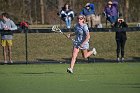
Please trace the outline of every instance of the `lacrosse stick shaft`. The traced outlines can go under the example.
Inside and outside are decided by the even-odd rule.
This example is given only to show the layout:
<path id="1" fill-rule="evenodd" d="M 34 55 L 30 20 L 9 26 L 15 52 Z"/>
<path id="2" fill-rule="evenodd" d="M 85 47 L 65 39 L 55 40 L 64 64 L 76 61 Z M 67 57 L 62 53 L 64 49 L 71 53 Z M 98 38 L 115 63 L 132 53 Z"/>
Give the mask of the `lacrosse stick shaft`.
<path id="1" fill-rule="evenodd" d="M 71 38 L 69 38 L 68 37 L 65 33 L 61 33 L 65 36 L 69 39 L 73 41 L 75 40 Z"/>
<path id="2" fill-rule="evenodd" d="M 67 34 L 63 33 L 59 27 L 55 25 L 52 27 L 52 31 L 63 34 L 65 36 L 69 39 L 71 39 L 73 41 L 75 40 L 71 38 L 68 38 Z"/>

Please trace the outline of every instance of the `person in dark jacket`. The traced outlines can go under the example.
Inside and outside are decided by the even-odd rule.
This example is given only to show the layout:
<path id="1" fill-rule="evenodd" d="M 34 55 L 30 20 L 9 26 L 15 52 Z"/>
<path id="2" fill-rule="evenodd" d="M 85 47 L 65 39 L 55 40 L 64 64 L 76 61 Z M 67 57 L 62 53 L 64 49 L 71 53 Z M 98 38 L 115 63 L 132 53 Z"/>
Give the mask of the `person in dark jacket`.
<path id="1" fill-rule="evenodd" d="M 62 20 L 66 23 L 66 26 L 69 30 L 71 27 L 71 22 L 74 18 L 75 15 L 73 10 L 69 8 L 71 7 L 70 6 L 67 2 L 64 6 L 63 8 L 62 6 L 62 10 L 60 12 L 60 16 Z"/>
<path id="2" fill-rule="evenodd" d="M 124 28 L 127 28 L 129 26 L 125 23 L 127 22 L 124 22 L 124 19 L 118 19 L 114 26 L 115 28 L 119 28 L 118 29 L 116 32 L 116 41 L 117 47 L 116 51 L 117 55 L 117 61 L 120 62 L 120 61 L 124 62 L 124 51 L 125 45 L 127 38 L 126 31 L 124 31 Z M 121 53 L 121 60 L 119 57 L 120 51 Z M 122 30 L 122 28 L 123 28 L 123 29 Z"/>

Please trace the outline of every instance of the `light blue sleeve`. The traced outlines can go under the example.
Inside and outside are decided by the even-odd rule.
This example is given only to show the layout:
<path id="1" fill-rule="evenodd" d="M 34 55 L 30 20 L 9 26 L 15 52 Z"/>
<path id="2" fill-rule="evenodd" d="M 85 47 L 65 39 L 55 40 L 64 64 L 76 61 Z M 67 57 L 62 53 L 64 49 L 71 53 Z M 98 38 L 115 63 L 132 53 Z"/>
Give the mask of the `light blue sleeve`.
<path id="1" fill-rule="evenodd" d="M 10 30 L 17 30 L 17 27 L 13 21 L 11 19 L 10 23 L 11 21 L 11 26 Z"/>
<path id="2" fill-rule="evenodd" d="M 4 29 L 3 28 L 3 23 L 4 22 L 0 21 L 0 30 Z"/>
<path id="3" fill-rule="evenodd" d="M 83 30 L 86 32 L 84 33 L 89 33 L 89 30 L 87 25 L 86 23 L 83 27 Z"/>

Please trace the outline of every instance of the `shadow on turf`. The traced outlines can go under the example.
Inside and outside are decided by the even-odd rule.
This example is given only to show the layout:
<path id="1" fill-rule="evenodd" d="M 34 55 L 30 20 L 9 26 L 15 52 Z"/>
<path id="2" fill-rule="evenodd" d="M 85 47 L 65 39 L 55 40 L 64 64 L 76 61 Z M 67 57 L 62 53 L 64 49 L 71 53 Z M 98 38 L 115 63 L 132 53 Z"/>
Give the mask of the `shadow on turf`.
<path id="1" fill-rule="evenodd" d="M 108 85 L 116 85 L 123 86 L 127 86 L 131 88 L 140 88 L 140 83 L 105 83 Z"/>
<path id="2" fill-rule="evenodd" d="M 98 58 L 89 58 L 85 59 L 77 59 L 76 63 L 116 63 L 117 62 L 116 59 L 112 59 Z M 44 59 L 38 59 L 37 58 L 38 62 L 51 63 L 68 63 L 69 64 L 71 60 L 71 58 L 63 58 L 62 57 L 63 61 L 52 60 Z M 131 57 L 133 58 L 129 58 L 125 59 L 125 62 L 140 62 L 140 57 Z"/>
<path id="3" fill-rule="evenodd" d="M 57 75 L 61 74 L 61 75 L 65 73 L 63 73 L 51 72 L 39 72 L 41 73 L 37 72 L 29 72 L 27 73 L 21 73 L 19 74 L 31 75 L 40 75 L 51 74 L 49 75 L 56 74 L 54 75 L 59 74 Z"/>
<path id="4" fill-rule="evenodd" d="M 9 63 L 5 64 L 2 62 L 0 62 L 0 65 L 5 65 L 9 64 L 7 65 L 20 64 L 46 64 L 44 63 L 49 64 L 70 64 L 70 62 L 71 58 L 63 58 L 62 57 L 63 61 L 61 61 L 50 59 L 37 59 L 37 61 L 27 61 L 29 62 L 21 61 L 17 61 L 15 62 L 14 60 L 14 63 Z M 112 59 L 98 58 L 89 58 L 87 59 L 77 59 L 76 63 L 80 63 L 78 64 L 83 63 L 116 63 L 117 62 L 116 59 Z M 140 57 L 133 57 L 125 59 L 125 62 L 140 62 Z"/>
<path id="5" fill-rule="evenodd" d="M 116 63 L 117 62 L 116 59 L 112 59 L 98 58 L 90 58 L 86 59 L 77 59 L 77 63 Z M 125 58 L 125 62 L 140 62 L 140 57 L 135 57 L 126 59 Z M 67 63 L 68 59 L 70 61 L 72 59 L 68 58 L 63 58 Z"/>

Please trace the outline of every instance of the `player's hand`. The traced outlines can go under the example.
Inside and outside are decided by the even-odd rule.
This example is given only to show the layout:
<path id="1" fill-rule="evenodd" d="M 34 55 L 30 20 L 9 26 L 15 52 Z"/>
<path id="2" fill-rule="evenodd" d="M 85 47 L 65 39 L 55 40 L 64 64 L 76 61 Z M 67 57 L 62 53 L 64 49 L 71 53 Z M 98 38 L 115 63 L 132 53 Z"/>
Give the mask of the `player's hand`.
<path id="1" fill-rule="evenodd" d="M 9 27 L 8 26 L 4 26 L 4 30 L 9 30 Z"/>
<path id="2" fill-rule="evenodd" d="M 109 18 L 111 15 L 108 15 Z"/>
<path id="3" fill-rule="evenodd" d="M 4 30 L 9 30 L 9 28 L 4 28 Z"/>
<path id="4" fill-rule="evenodd" d="M 83 44 L 82 45 L 81 43 L 80 48 L 83 48 Z"/>
<path id="5" fill-rule="evenodd" d="M 70 38 L 72 36 L 69 34 L 68 33 L 67 38 Z"/>

